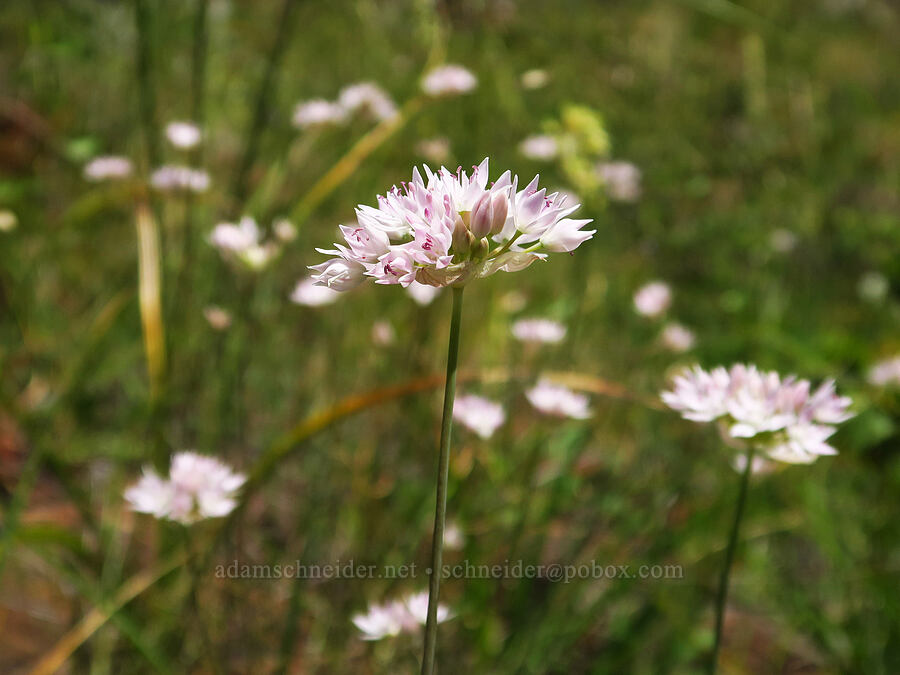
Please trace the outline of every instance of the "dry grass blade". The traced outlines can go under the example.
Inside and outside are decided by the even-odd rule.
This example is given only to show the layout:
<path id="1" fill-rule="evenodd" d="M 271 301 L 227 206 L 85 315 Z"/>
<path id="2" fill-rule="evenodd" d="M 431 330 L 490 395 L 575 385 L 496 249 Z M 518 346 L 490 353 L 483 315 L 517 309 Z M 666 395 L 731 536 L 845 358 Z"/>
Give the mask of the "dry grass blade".
<path id="1" fill-rule="evenodd" d="M 56 644 L 32 669 L 29 675 L 51 675 L 64 665 L 68 658 L 120 609 L 155 583 L 185 562 L 185 556 L 179 555 L 154 569 L 139 573 L 123 584 L 108 605 L 95 608 L 88 612 L 76 626 L 62 637 Z"/>
<path id="2" fill-rule="evenodd" d="M 160 250 L 158 226 L 145 202 L 138 205 L 136 221 L 138 241 L 139 265 L 139 302 L 146 355 L 151 399 L 155 401 L 161 393 L 165 369 L 165 355 L 164 332 L 161 303 Z"/>

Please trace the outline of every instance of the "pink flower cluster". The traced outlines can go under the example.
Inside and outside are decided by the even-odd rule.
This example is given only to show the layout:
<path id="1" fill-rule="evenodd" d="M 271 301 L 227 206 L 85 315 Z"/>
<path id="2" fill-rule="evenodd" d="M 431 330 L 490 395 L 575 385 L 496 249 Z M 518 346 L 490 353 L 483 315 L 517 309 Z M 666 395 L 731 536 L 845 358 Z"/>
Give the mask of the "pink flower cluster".
<path id="1" fill-rule="evenodd" d="M 169 519 L 186 525 L 205 518 L 222 517 L 231 512 L 237 504 L 237 492 L 246 480 L 245 476 L 235 472 L 215 458 L 191 452 L 180 452 L 173 457 L 168 478 L 164 479 L 148 467 L 139 481 L 125 491 L 125 497 L 134 511 L 150 514 L 160 519 Z"/>
<path id="2" fill-rule="evenodd" d="M 852 400 L 837 395 L 833 381 L 827 381 L 813 392 L 809 381 L 790 376 L 783 378 L 776 372 L 764 372 L 751 365 L 736 364 L 727 370 L 721 366 L 708 373 L 698 366 L 676 377 L 673 390 L 662 393 L 662 399 L 670 407 L 680 412 L 684 418 L 699 422 L 722 421 L 730 437 L 740 439 L 753 439 L 773 459 L 791 463 L 811 463 L 819 456 L 836 454 L 836 450 L 825 442 L 836 430 L 836 425 L 852 417 L 848 410 Z"/>
<path id="3" fill-rule="evenodd" d="M 397 600 L 384 604 L 371 606 L 365 614 L 358 614 L 352 617 L 353 624 L 363 633 L 363 640 L 378 640 L 383 638 L 397 635 L 402 632 L 413 632 L 426 623 L 428 603 L 428 592 L 420 592 L 406 597 L 402 600 Z M 438 605 L 437 612 L 437 619 L 440 624 L 450 618 L 450 613 L 447 607 L 443 605 Z"/>
<path id="4" fill-rule="evenodd" d="M 580 205 L 568 205 L 564 196 L 538 188 L 537 175 L 523 190 L 518 190 L 518 177 L 507 171 L 488 187 L 488 158 L 469 174 L 460 168 L 454 173 L 442 168 L 436 172 L 424 166 L 425 177 L 414 168 L 412 180 L 378 198 L 378 208 L 360 205 L 356 212 L 358 223 L 355 227 L 340 226 L 344 241 L 331 250 L 317 249 L 333 258 L 311 268 L 319 284 L 338 290 L 348 290 L 370 276 L 379 284 L 398 284 L 407 287 L 416 282 L 437 287 L 460 284 L 501 271 L 518 271 L 547 256 L 542 251 L 572 251 L 596 232 L 581 229 L 591 221 L 568 218 Z"/>

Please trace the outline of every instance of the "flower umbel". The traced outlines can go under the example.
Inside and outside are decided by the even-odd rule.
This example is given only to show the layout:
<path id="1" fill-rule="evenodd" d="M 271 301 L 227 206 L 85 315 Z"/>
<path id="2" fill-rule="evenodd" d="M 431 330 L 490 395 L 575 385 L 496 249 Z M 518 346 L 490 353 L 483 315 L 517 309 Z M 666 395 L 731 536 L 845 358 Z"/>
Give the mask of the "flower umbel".
<path id="1" fill-rule="evenodd" d="M 872 366 L 868 372 L 867 378 L 869 383 L 875 386 L 883 387 L 894 386 L 900 386 L 900 356 L 896 356 L 878 362 Z"/>
<path id="2" fill-rule="evenodd" d="M 274 241 L 262 242 L 262 234 L 256 222 L 252 217 L 243 216 L 237 224 L 229 223 L 219 223 L 214 227 L 209 236 L 210 243 L 218 249 L 224 258 L 238 261 L 250 269 L 258 271 L 266 267 L 280 252 L 280 246 Z"/>
<path id="3" fill-rule="evenodd" d="M 237 504 L 236 494 L 247 478 L 241 474 L 236 473 L 215 458 L 191 452 L 180 452 L 173 457 L 168 479 L 164 479 L 150 468 L 145 468 L 142 478 L 125 491 L 125 499 L 130 503 L 132 510 L 187 524 L 206 518 L 222 517 L 231 512 Z"/>
<path id="4" fill-rule="evenodd" d="M 736 364 L 728 370 L 720 366 L 709 373 L 697 367 L 676 377 L 673 390 L 663 392 L 662 399 L 670 407 L 678 411 L 687 419 L 699 422 L 719 420 L 730 437 L 751 441 L 772 459 L 792 463 L 811 463 L 820 456 L 837 454 L 836 450 L 825 442 L 836 430 L 836 425 L 852 417 L 848 410 L 852 400 L 836 395 L 833 381 L 827 381 L 813 392 L 809 381 L 790 376 L 783 378 L 776 372 L 763 372 L 751 365 Z"/>
<path id="5" fill-rule="evenodd" d="M 526 318 L 515 321 L 511 327 L 511 333 L 516 339 L 525 342 L 554 344 L 564 340 L 567 330 L 564 325 L 551 319 L 537 318 Z"/>
<path id="6" fill-rule="evenodd" d="M 662 314 L 671 306 L 672 296 L 671 288 L 665 282 L 659 281 L 653 281 L 641 287 L 635 294 L 633 299 L 635 310 L 641 315 L 653 318 Z"/>
<path id="7" fill-rule="evenodd" d="M 490 438 L 499 427 L 504 423 L 506 416 L 502 405 L 488 399 L 472 394 L 467 394 L 456 398 L 453 411 L 454 418 L 464 426 L 468 428 L 484 439 Z"/>
<path id="8" fill-rule="evenodd" d="M 533 387 L 526 391 L 526 396 L 530 403 L 538 410 L 548 415 L 578 419 L 589 419 L 593 414 L 589 407 L 589 400 L 587 396 L 575 392 L 561 385 L 555 384 L 546 380 L 541 380 Z"/>
<path id="9" fill-rule="evenodd" d="M 99 181 L 124 178 L 131 175 L 133 168 L 131 160 L 125 157 L 119 156 L 102 156 L 95 158 L 85 165 L 84 170 L 84 175 L 87 180 L 94 181 Z"/>
<path id="10" fill-rule="evenodd" d="M 580 205 L 569 205 L 564 196 L 538 188 L 538 176 L 523 189 L 518 191 L 518 178 L 508 171 L 488 186 L 488 162 L 487 158 L 469 174 L 460 168 L 454 173 L 442 167 L 437 173 L 423 166 L 425 177 L 414 168 L 412 180 L 378 198 L 378 208 L 362 205 L 356 211 L 358 222 L 355 227 L 341 226 L 344 242 L 336 244 L 333 250 L 318 250 L 333 257 L 325 262 L 311 267 L 318 282 L 336 290 L 348 290 L 370 276 L 379 284 L 399 284 L 407 288 L 415 282 L 432 286 L 463 285 L 471 279 L 488 276 L 499 271 L 519 271 L 546 257 L 545 251 L 571 251 L 593 236 L 595 230 L 581 229 L 592 221 L 568 218 Z"/>
<path id="11" fill-rule="evenodd" d="M 363 633 L 362 639 L 371 641 L 398 635 L 402 632 L 410 633 L 415 631 L 425 624 L 428 602 L 428 592 L 421 592 L 407 596 L 402 600 L 397 600 L 383 604 L 370 606 L 365 614 L 357 614 L 352 617 L 353 624 Z M 440 605 L 438 609 L 438 622 L 443 622 L 450 618 L 450 612 L 446 606 Z"/>

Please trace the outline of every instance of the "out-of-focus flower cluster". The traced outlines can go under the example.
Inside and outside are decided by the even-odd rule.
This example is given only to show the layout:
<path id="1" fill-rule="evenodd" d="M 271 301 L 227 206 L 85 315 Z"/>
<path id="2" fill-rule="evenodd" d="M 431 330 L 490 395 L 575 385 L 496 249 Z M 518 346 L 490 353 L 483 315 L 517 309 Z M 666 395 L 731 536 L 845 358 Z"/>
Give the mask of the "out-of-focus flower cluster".
<path id="1" fill-rule="evenodd" d="M 547 380 L 540 380 L 537 384 L 526 391 L 526 397 L 536 409 L 548 415 L 559 417 L 568 417 L 574 419 L 589 419 L 593 414 L 589 407 L 589 399 L 586 395 L 575 392 L 562 385 L 556 384 Z"/>
<path id="2" fill-rule="evenodd" d="M 641 287 L 635 294 L 633 299 L 635 310 L 641 315 L 653 318 L 663 314 L 670 307 L 672 299 L 672 294 L 671 289 L 668 284 L 660 281 L 653 281 Z"/>
<path id="3" fill-rule="evenodd" d="M 470 175 L 460 168 L 455 173 L 443 168 L 436 172 L 424 166 L 425 177 L 415 168 L 411 182 L 378 197 L 378 208 L 362 205 L 356 211 L 358 222 L 355 227 L 340 226 L 344 241 L 331 250 L 318 250 L 334 257 L 312 268 L 319 283 L 337 290 L 348 290 L 370 277 L 380 284 L 398 284 L 407 287 L 414 282 L 434 286 L 461 285 L 474 278 L 486 277 L 499 271 L 518 271 L 547 256 L 542 251 L 572 251 L 596 232 L 582 228 L 591 221 L 568 218 L 580 205 L 569 205 L 565 197 L 539 188 L 537 176 L 522 190 L 518 190 L 518 177 L 507 171 L 488 187 L 488 162 L 486 158 Z"/>
<path id="4" fill-rule="evenodd" d="M 377 121 L 392 119 L 398 114 L 398 110 L 392 98 L 378 85 L 372 82 L 359 82 L 344 87 L 339 93 L 336 102 L 323 99 L 315 99 L 299 103 L 294 109 L 293 124 L 302 129 L 325 126 L 341 125 L 350 120 L 353 115 L 360 114 Z"/>
<path id="5" fill-rule="evenodd" d="M 166 165 L 157 169 L 151 174 L 150 182 L 153 187 L 160 191 L 177 191 L 201 193 L 207 191 L 210 185 L 210 178 L 208 173 L 201 169 L 178 165 Z"/>
<path id="6" fill-rule="evenodd" d="M 485 398 L 470 393 L 456 398 L 453 410 L 453 417 L 461 424 L 471 430 L 483 439 L 490 438 L 499 427 L 504 423 L 506 416 L 502 405 Z"/>
<path id="7" fill-rule="evenodd" d="M 134 511 L 150 514 L 160 519 L 168 519 L 188 525 L 202 519 L 226 516 L 235 508 L 237 492 L 246 480 L 242 474 L 236 473 L 215 458 L 191 452 L 180 452 L 173 457 L 168 478 L 163 478 L 150 468 L 146 468 L 140 480 L 125 491 L 125 497 Z"/>
<path id="8" fill-rule="evenodd" d="M 187 150 L 192 149 L 199 145 L 202 138 L 202 131 L 198 125 L 188 121 L 176 121 L 169 123 L 166 127 L 165 132 L 167 140 L 176 148 Z"/>
<path id="9" fill-rule="evenodd" d="M 825 442 L 836 430 L 836 425 L 854 416 L 848 410 L 852 400 L 837 395 L 833 381 L 827 381 L 813 392 L 809 381 L 790 376 L 783 378 L 776 372 L 764 372 L 751 365 L 736 364 L 729 369 L 720 366 L 709 373 L 698 366 L 675 377 L 673 390 L 662 393 L 662 399 L 670 407 L 680 412 L 684 418 L 699 422 L 720 421 L 725 433 L 732 438 L 752 442 L 772 459 L 792 463 L 811 463 L 819 456 L 836 454 L 836 450 Z"/>
<path id="10" fill-rule="evenodd" d="M 900 355 L 877 362 L 869 371 L 868 374 L 868 380 L 870 384 L 881 387 L 888 386 L 900 387 Z"/>
<path id="11" fill-rule="evenodd" d="M 388 603 L 370 606 L 366 613 L 355 614 L 352 618 L 353 623 L 362 633 L 362 640 L 377 640 L 398 635 L 398 634 L 415 632 L 425 625 L 427 619 L 428 597 L 427 592 L 421 592 Z M 448 620 L 451 616 L 448 608 L 443 605 L 438 605 L 437 612 L 437 619 L 439 623 Z"/>
<path id="12" fill-rule="evenodd" d="M 568 105 L 563 108 L 559 118 L 545 122 L 543 126 L 543 133 L 528 136 L 519 143 L 519 152 L 528 159 L 545 162 L 557 161 L 569 182 L 579 191 L 586 194 L 601 190 L 611 201 L 636 202 L 641 194 L 642 171 L 631 162 L 619 160 L 609 161 L 610 144 L 603 119 L 599 112 L 582 105 Z"/>
<path id="13" fill-rule="evenodd" d="M 664 347 L 674 352 L 682 352 L 690 350 L 694 345 L 696 341 L 696 336 L 691 330 L 679 323 L 672 322 L 665 325 L 660 335 L 660 341 Z"/>
<path id="14" fill-rule="evenodd" d="M 124 178 L 130 176 L 133 170 L 133 166 L 131 160 L 126 157 L 108 155 L 110 156 L 100 156 L 93 159 L 84 166 L 83 172 L 86 179 L 93 182 Z"/>
<path id="15" fill-rule="evenodd" d="M 5 209 L 0 209 L 0 232 L 11 232 L 18 226 L 18 218 L 12 211 Z"/>
<path id="16" fill-rule="evenodd" d="M 287 232 L 288 227 L 293 228 L 287 221 L 277 221 L 273 228 L 276 238 L 264 241 L 262 232 L 253 218 L 245 215 L 238 223 L 221 223 L 215 226 L 209 236 L 209 242 L 219 250 L 222 256 L 228 260 L 237 261 L 252 270 L 262 270 L 281 252 L 280 242 L 284 241 L 287 234 L 289 239 L 294 235 Z"/>
<path id="17" fill-rule="evenodd" d="M 360 82 L 343 87 L 335 101 L 319 98 L 298 103 L 294 109 L 293 122 L 296 127 L 303 129 L 344 125 L 355 115 L 360 114 L 379 122 L 391 120 L 398 116 L 399 111 L 394 101 L 384 89 L 374 82 Z M 477 79 L 471 72 L 459 65 L 448 64 L 434 69 L 426 74 L 422 82 L 422 89 L 428 96 L 435 97 L 451 96 L 469 92 L 477 86 Z"/>
<path id="18" fill-rule="evenodd" d="M 642 191 L 641 183 L 642 173 L 638 167 L 630 162 L 618 160 L 620 161 L 602 162 L 597 164 L 595 168 L 607 195 L 611 200 L 625 202 L 634 202 L 638 200 Z"/>
<path id="19" fill-rule="evenodd" d="M 435 68 L 425 75 L 422 82 L 422 90 L 431 97 L 458 95 L 467 93 L 475 89 L 477 85 L 477 79 L 475 75 L 462 66 L 455 64 L 448 64 Z"/>
<path id="20" fill-rule="evenodd" d="M 184 192 L 203 193 L 209 189 L 211 182 L 210 176 L 205 170 L 180 164 L 168 164 L 157 167 L 151 174 L 149 182 L 154 189 L 163 192 Z M 93 182 L 107 181 L 128 178 L 132 173 L 134 168 L 131 160 L 126 157 L 114 155 L 97 156 L 83 167 L 84 178 Z M 193 122 L 185 121 L 176 121 L 168 124 L 165 129 L 166 138 L 176 148 L 182 150 L 190 150 L 198 146 L 203 138 L 203 130 Z"/>
<path id="21" fill-rule="evenodd" d="M 511 334 L 518 340 L 524 342 L 553 344 L 561 342 L 565 337 L 567 330 L 564 325 L 551 319 L 539 318 L 526 318 L 515 321 L 511 327 Z"/>

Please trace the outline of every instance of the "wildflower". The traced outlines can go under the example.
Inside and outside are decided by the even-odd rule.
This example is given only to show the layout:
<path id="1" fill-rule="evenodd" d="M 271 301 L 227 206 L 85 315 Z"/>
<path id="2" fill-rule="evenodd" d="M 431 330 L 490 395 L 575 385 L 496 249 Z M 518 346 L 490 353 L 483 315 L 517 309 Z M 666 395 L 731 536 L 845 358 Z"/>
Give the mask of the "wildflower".
<path id="1" fill-rule="evenodd" d="M 131 175 L 133 168 L 131 160 L 125 157 L 119 156 L 101 156 L 93 159 L 85 165 L 83 172 L 86 179 L 92 181 L 99 181 L 124 178 Z"/>
<path id="2" fill-rule="evenodd" d="M 518 271 L 547 256 L 538 250 L 572 251 L 596 232 L 580 228 L 592 221 L 567 218 L 579 205 L 570 206 L 556 193 L 548 195 L 544 189 L 538 190 L 538 177 L 522 190 L 517 192 L 518 178 L 507 171 L 488 188 L 488 162 L 487 158 L 468 175 L 461 168 L 454 174 L 443 168 L 436 173 L 424 166 L 425 180 L 416 168 L 411 182 L 378 198 L 378 208 L 361 205 L 357 210 L 357 227 L 340 226 L 344 241 L 332 250 L 317 249 L 333 258 L 312 268 L 320 284 L 346 291 L 371 276 L 377 284 L 399 284 L 408 288 L 414 281 L 433 286 L 461 285 L 473 278 L 485 277 L 500 271 Z"/>
<path id="3" fill-rule="evenodd" d="M 248 216 L 244 216 L 238 224 L 226 223 L 221 223 L 215 226 L 209 236 L 210 243 L 217 248 L 225 258 L 237 260 L 253 270 L 260 270 L 267 266 L 278 254 L 280 249 L 274 242 L 262 242 L 261 233 L 255 220 Z"/>
<path id="4" fill-rule="evenodd" d="M 0 232 L 9 232 L 15 229 L 18 224 L 18 220 L 14 212 L 4 209 L 0 209 Z"/>
<path id="5" fill-rule="evenodd" d="M 542 88 L 548 84 L 550 78 L 548 72 L 542 69 L 532 69 L 522 73 L 520 78 L 521 84 L 523 88 L 531 90 Z"/>
<path id="6" fill-rule="evenodd" d="M 505 412 L 501 405 L 483 397 L 467 394 L 456 398 L 453 410 L 453 417 L 464 426 L 468 428 L 484 439 L 490 438 L 505 421 Z"/>
<path id="7" fill-rule="evenodd" d="M 598 164 L 596 168 L 598 175 L 603 182 L 610 198 L 617 201 L 632 202 L 637 200 L 641 193 L 641 171 L 633 163 L 622 161 L 608 162 Z"/>
<path id="8" fill-rule="evenodd" d="M 237 225 L 228 223 L 221 223 L 215 226 L 209 237 L 211 243 L 219 249 L 235 252 L 240 252 L 259 243 L 260 233 L 256 221 L 250 217 L 243 217 Z"/>
<path id="9" fill-rule="evenodd" d="M 209 174 L 205 171 L 185 166 L 169 166 L 158 167 L 152 174 L 150 180 L 152 186 L 157 189 L 163 191 L 180 190 L 200 193 L 208 190 L 210 183 Z"/>
<path id="10" fill-rule="evenodd" d="M 783 254 L 789 253 L 797 246 L 798 239 L 796 234 L 790 230 L 779 228 L 772 232 L 769 239 L 769 244 L 775 252 Z"/>
<path id="11" fill-rule="evenodd" d="M 300 103 L 294 108 L 293 121 L 294 126 L 303 129 L 326 126 L 341 125 L 346 121 L 348 114 L 346 109 L 338 103 L 327 101 L 323 99 L 316 99 Z"/>
<path id="12" fill-rule="evenodd" d="M 418 593 L 407 596 L 404 600 L 397 600 L 384 604 L 370 606 L 365 614 L 357 614 L 352 617 L 352 622 L 363 634 L 363 640 L 377 640 L 398 635 L 402 632 L 413 632 L 426 623 L 428 598 L 427 593 Z M 439 605 L 437 609 L 437 616 L 438 622 L 443 622 L 450 618 L 450 612 L 446 606 Z"/>
<path id="13" fill-rule="evenodd" d="M 561 385 L 554 384 L 545 380 L 540 380 L 537 385 L 526 391 L 526 396 L 529 401 L 536 409 L 545 414 L 576 419 L 586 419 L 592 416 L 592 411 L 588 408 L 589 400 L 587 396 L 575 392 Z"/>
<path id="14" fill-rule="evenodd" d="M 423 625 L 426 623 L 428 602 L 428 592 L 420 592 L 409 596 L 405 599 L 404 603 L 409 614 L 417 623 Z M 450 618 L 450 613 L 448 608 L 442 605 L 438 605 L 437 610 L 437 619 L 440 624 Z"/>
<path id="15" fill-rule="evenodd" d="M 409 296 L 420 306 L 426 306 L 430 304 L 440 292 L 440 288 L 424 284 L 415 281 L 405 289 Z"/>
<path id="16" fill-rule="evenodd" d="M 195 147 L 199 144 L 202 137 L 202 133 L 199 127 L 192 122 L 178 121 L 167 124 L 165 131 L 166 137 L 173 146 L 180 149 L 191 149 Z"/>
<path id="17" fill-rule="evenodd" d="M 884 275 L 876 271 L 870 271 L 863 274 L 860 278 L 857 284 L 857 292 L 862 300 L 872 303 L 878 303 L 884 300 L 890 289 L 890 282 Z"/>
<path id="18" fill-rule="evenodd" d="M 430 96 L 436 97 L 462 94 L 473 90 L 477 85 L 477 78 L 469 71 L 460 65 L 448 64 L 434 69 L 425 76 L 422 82 L 422 90 Z"/>
<path id="19" fill-rule="evenodd" d="M 314 279 L 307 278 L 297 283 L 289 299 L 296 304 L 313 307 L 328 305 L 334 303 L 340 296 L 339 292 L 324 286 L 318 285 Z"/>
<path id="20" fill-rule="evenodd" d="M 737 364 L 727 370 L 720 367 L 708 373 L 697 366 L 675 378 L 673 390 L 662 393 L 663 401 L 687 419 L 700 422 L 720 421 L 729 437 L 754 441 L 772 459 L 793 463 L 810 463 L 819 456 L 836 454 L 836 450 L 825 442 L 836 430 L 836 425 L 853 416 L 847 410 L 852 401 L 836 394 L 833 381 L 827 381 L 812 393 L 810 382 L 792 377 L 783 378 L 776 372 L 761 372 L 756 367 Z"/>
<path id="21" fill-rule="evenodd" d="M 435 138 L 423 139 L 416 144 L 415 149 L 416 153 L 430 161 L 439 164 L 444 162 L 450 157 L 450 142 L 448 138 L 444 137 L 433 137 Z"/>
<path id="22" fill-rule="evenodd" d="M 670 306 L 672 297 L 670 287 L 666 283 L 659 281 L 654 281 L 643 286 L 636 292 L 633 299 L 635 310 L 640 314 L 649 317 L 655 317 L 665 312 Z"/>
<path id="23" fill-rule="evenodd" d="M 465 537 L 461 529 L 458 524 L 454 522 L 449 522 L 444 531 L 443 541 L 444 547 L 450 550 L 460 550 L 463 548 L 465 541 Z"/>
<path id="24" fill-rule="evenodd" d="M 362 82 L 346 86 L 339 92 L 338 103 L 348 114 L 361 110 L 375 119 L 381 121 L 394 118 L 398 113 L 396 105 L 387 93 L 375 83 L 367 82 Z"/>
<path id="25" fill-rule="evenodd" d="M 513 336 L 517 339 L 524 342 L 549 343 L 557 343 L 563 340 L 566 334 L 566 328 L 563 324 L 549 319 L 537 318 L 531 318 L 529 319 L 521 319 L 512 324 L 511 331 Z"/>
<path id="26" fill-rule="evenodd" d="M 277 239 L 284 243 L 290 242 L 296 239 L 297 235 L 297 229 L 288 219 L 279 219 L 272 224 L 273 231 Z"/>
<path id="27" fill-rule="evenodd" d="M 724 367 L 717 367 L 709 373 L 698 367 L 674 377 L 674 391 L 662 393 L 662 399 L 667 405 L 681 412 L 684 418 L 697 422 L 710 422 L 727 414 L 727 402 L 731 380 L 729 373 Z"/>
<path id="28" fill-rule="evenodd" d="M 372 339 L 375 344 L 379 346 L 388 346 L 394 343 L 396 339 L 396 333 L 390 322 L 384 320 L 380 320 L 373 323 L 371 334 Z"/>
<path id="29" fill-rule="evenodd" d="M 205 318 L 212 328 L 219 331 L 226 330 L 232 324 L 232 318 L 229 312 L 220 307 L 212 305 L 204 308 L 203 313 Z"/>
<path id="30" fill-rule="evenodd" d="M 690 350 L 695 344 L 695 336 L 693 332 L 684 326 L 678 323 L 673 322 L 667 324 L 663 329 L 660 338 L 663 345 L 670 350 L 676 352 L 682 352 Z"/>
<path id="31" fill-rule="evenodd" d="M 868 374 L 868 382 L 875 386 L 900 386 L 900 355 L 877 362 L 869 371 Z"/>
<path id="32" fill-rule="evenodd" d="M 559 149 L 557 141 L 553 136 L 547 135 L 534 135 L 526 138 L 519 144 L 519 152 L 527 158 L 535 160 L 548 161 L 553 159 L 558 155 Z"/>
<path id="33" fill-rule="evenodd" d="M 150 468 L 145 468 L 143 475 L 137 483 L 126 490 L 125 499 L 130 503 L 132 510 L 150 514 L 161 519 L 165 518 L 185 524 L 190 524 L 200 519 L 226 516 L 235 508 L 237 491 L 245 482 L 245 478 L 214 458 L 191 452 L 180 452 L 173 457 L 168 479 L 163 479 Z"/>
<path id="34" fill-rule="evenodd" d="M 403 629 L 402 619 L 404 614 L 404 609 L 401 603 L 395 602 L 385 605 L 372 605 L 365 614 L 357 614 L 352 617 L 352 622 L 363 634 L 363 639 L 371 641 L 398 635 Z"/>

